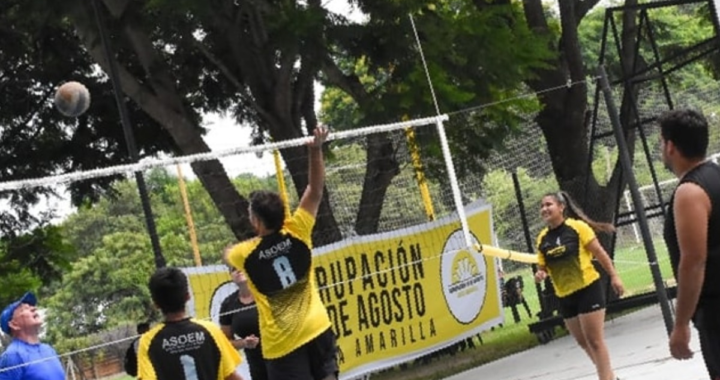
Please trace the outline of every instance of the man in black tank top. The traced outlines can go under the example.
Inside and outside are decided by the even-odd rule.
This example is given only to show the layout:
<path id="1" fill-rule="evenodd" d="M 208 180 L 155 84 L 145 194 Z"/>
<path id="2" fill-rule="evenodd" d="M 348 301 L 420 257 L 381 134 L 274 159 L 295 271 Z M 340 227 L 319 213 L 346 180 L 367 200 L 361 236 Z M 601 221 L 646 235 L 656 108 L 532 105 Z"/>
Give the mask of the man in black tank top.
<path id="1" fill-rule="evenodd" d="M 670 201 L 664 228 L 664 236 L 677 284 L 676 317 L 669 344 L 672 356 L 678 359 L 689 359 L 694 355 L 689 347 L 690 337 L 690 321 L 697 328 L 703 355 L 711 380 L 720 380 L 720 167 L 712 162 L 706 162 L 706 153 L 708 142 L 708 124 L 703 115 L 693 110 L 672 110 L 660 117 L 662 157 L 666 167 L 678 177 L 679 181 Z"/>

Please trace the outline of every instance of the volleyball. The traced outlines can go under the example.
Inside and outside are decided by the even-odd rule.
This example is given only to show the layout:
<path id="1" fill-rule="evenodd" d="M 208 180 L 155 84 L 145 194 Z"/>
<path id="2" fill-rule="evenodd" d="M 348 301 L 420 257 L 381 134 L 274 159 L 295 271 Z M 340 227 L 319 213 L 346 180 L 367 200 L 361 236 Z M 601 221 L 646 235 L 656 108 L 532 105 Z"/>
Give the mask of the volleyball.
<path id="1" fill-rule="evenodd" d="M 82 83 L 71 81 L 60 86 L 55 93 L 54 103 L 59 112 L 64 115 L 70 117 L 77 117 L 86 112 L 90 104 L 90 94 L 87 88 Z"/>

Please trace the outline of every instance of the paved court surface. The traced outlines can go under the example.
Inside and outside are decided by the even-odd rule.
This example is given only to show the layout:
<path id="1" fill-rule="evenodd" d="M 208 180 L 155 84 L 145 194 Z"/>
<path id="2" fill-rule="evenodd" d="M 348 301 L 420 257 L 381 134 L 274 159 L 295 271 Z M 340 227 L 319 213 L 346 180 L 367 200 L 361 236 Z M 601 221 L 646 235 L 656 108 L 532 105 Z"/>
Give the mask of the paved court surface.
<path id="1" fill-rule="evenodd" d="M 687 361 L 678 361 L 671 358 L 667 346 L 667 335 L 659 306 L 652 306 L 633 313 L 606 322 L 606 337 L 616 375 L 622 380 L 707 380 L 708 376 L 703 363 L 695 330 L 691 342 L 691 347 L 695 352 L 694 358 Z M 566 336 L 534 348 L 447 378 L 444 380 L 597 380 L 593 366 L 582 350 L 577 347 L 572 337 Z"/>

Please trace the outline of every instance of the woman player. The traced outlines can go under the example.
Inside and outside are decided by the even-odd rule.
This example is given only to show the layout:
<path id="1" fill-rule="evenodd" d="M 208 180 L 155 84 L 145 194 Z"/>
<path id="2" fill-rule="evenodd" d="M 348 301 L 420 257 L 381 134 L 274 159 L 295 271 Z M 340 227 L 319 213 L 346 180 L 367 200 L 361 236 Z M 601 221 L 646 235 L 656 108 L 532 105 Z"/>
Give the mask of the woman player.
<path id="1" fill-rule="evenodd" d="M 559 311 L 568 330 L 595 365 L 599 380 L 616 380 L 612 367 L 604 337 L 605 299 L 600 281 L 600 275 L 592 263 L 592 258 L 596 259 L 610 277 L 612 287 L 619 296 L 624 292 L 623 284 L 617 273 L 609 256 L 596 238 L 595 231 L 611 232 L 615 229 L 611 224 L 595 222 L 589 219 L 579 207 L 575 204 L 567 193 L 562 192 L 546 194 L 541 201 L 541 216 L 547 227 L 540 232 L 537 239 L 538 261 L 538 270 L 535 275 L 535 281 L 540 282 L 550 275 L 559 303 Z"/>

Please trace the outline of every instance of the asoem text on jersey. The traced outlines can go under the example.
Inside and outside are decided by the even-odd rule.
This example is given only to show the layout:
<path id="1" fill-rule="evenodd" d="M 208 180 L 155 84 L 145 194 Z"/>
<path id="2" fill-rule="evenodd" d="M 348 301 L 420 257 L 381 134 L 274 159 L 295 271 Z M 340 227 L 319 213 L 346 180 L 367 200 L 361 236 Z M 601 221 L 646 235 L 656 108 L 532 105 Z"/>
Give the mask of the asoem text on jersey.
<path id="1" fill-rule="evenodd" d="M 141 376 L 163 380 L 168 379 L 203 380 L 224 379 L 228 369 L 233 370 L 240 360 L 237 352 L 232 347 L 217 326 L 207 321 L 196 320 L 188 318 L 177 322 L 166 322 L 149 331 L 142 339 L 138 355 L 141 368 L 151 369 L 149 374 L 140 371 Z M 238 361 L 234 365 L 231 361 Z"/>

